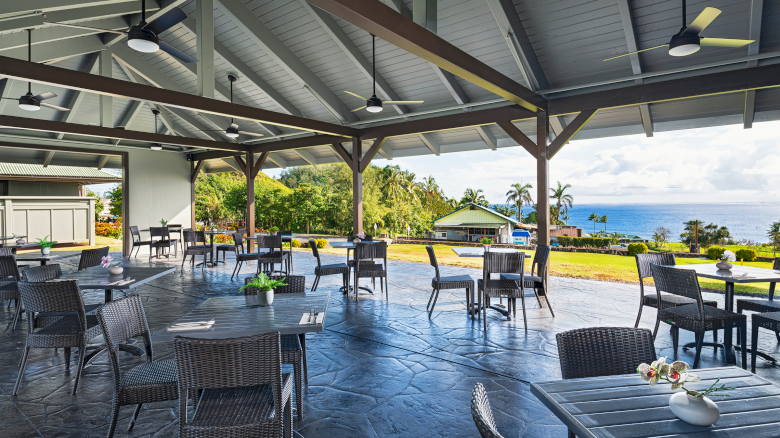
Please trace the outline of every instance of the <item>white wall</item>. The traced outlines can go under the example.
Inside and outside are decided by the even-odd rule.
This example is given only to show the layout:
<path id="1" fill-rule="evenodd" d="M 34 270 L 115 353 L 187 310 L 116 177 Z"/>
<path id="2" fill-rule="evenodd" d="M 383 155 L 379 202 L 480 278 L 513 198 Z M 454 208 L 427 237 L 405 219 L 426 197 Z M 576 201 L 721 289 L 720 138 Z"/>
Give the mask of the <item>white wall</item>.
<path id="1" fill-rule="evenodd" d="M 130 221 L 125 226 L 137 226 L 141 229 L 145 229 L 151 226 L 160 226 L 160 222 L 163 218 L 173 224 L 181 224 L 185 227 L 189 227 L 191 220 L 190 163 L 185 160 L 184 154 L 170 153 L 142 149 L 140 150 L 129 150 L 129 209 Z"/>

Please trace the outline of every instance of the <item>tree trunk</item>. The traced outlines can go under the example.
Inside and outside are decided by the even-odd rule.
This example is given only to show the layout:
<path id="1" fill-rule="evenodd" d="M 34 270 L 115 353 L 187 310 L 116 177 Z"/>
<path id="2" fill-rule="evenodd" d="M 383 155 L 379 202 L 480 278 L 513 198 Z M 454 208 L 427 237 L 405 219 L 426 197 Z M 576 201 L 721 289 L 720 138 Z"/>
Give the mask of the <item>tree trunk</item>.
<path id="1" fill-rule="evenodd" d="M 306 221 L 306 229 L 307 234 L 310 234 L 310 221 L 308 218 Z"/>

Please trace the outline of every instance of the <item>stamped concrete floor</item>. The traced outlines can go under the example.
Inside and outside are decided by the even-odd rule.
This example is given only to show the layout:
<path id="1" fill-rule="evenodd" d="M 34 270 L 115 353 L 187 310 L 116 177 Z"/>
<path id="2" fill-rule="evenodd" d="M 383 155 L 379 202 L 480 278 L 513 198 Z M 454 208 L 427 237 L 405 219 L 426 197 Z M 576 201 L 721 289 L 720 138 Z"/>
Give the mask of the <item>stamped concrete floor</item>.
<path id="1" fill-rule="evenodd" d="M 307 336 L 309 380 L 304 397 L 304 420 L 295 422 L 295 429 L 305 437 L 449 437 L 478 435 L 470 415 L 470 393 L 476 381 L 484 384 L 488 392 L 499 430 L 506 437 L 567 437 L 566 428 L 530 393 L 529 382 L 560 379 L 555 333 L 576 328 L 598 326 L 631 326 L 635 321 L 639 291 L 636 285 L 553 278 L 551 297 L 555 318 L 533 298 L 526 300 L 528 331 L 524 332 L 520 309 L 517 320 L 507 321 L 496 312 L 489 311 L 487 336 L 480 321 L 466 316 L 465 291 L 443 291 L 431 319 L 426 312 L 432 269 L 429 265 L 390 261 L 389 299 L 379 293 L 346 297 L 337 291 L 340 278 L 323 278 L 320 289 L 332 291 L 325 332 Z M 106 434 L 113 388 L 111 372 L 105 355 L 85 369 L 77 395 L 71 395 L 76 366 L 66 372 L 63 350 L 33 349 L 18 397 L 11 396 L 26 335 L 24 320 L 17 329 L 0 333 L 0 437 L 100 437 Z M 243 278 L 253 272 L 255 265 L 243 268 L 240 280 L 229 280 L 233 262 L 229 257 L 228 264 L 203 271 L 189 267 L 139 288 L 153 334 L 209 297 L 236 294 Z M 133 407 L 122 407 L 117 436 L 162 437 L 178 436 L 177 404 L 170 402 L 145 405 L 132 434 L 125 431 Z M 315 261 L 307 251 L 295 251 L 295 274 L 307 275 L 307 287 L 312 284 Z M 759 359 L 757 374 L 780 382 L 780 367 Z M 659 355 L 673 356 L 668 329 L 662 328 L 656 343 Z M 762 331 L 760 348 L 780 357 L 780 348 L 772 334 Z M 705 347 L 702 367 L 723 365 L 722 356 Z M 468 268 L 442 267 L 442 275 L 470 274 L 476 280 L 482 273 Z M 170 343 L 154 344 L 155 359 L 174 357 Z M 0 325 L 8 327 L 14 308 L 0 307 Z M 143 359 L 122 352 L 123 369 L 140 363 Z M 653 329 L 655 311 L 647 309 L 640 325 Z M 98 304 L 103 298 L 103 291 L 86 292 L 85 302 Z M 679 350 L 677 358 L 692 363 L 693 351 Z M 152 261 L 153 265 L 179 266 L 180 259 Z M 62 261 L 64 270 L 75 270 L 78 257 Z M 345 256 L 323 255 L 323 263 L 342 262 Z M 145 256 L 130 260 L 131 265 L 148 266 Z M 682 343 L 694 340 L 691 333 L 681 332 Z M 705 294 L 709 297 L 723 301 L 720 294 Z"/>

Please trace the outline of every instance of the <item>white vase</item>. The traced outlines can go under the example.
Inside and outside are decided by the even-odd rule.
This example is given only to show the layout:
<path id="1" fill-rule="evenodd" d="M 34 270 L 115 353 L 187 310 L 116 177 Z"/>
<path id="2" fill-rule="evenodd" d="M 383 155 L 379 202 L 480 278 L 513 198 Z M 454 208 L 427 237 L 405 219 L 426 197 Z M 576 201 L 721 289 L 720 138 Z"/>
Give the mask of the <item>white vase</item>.
<path id="1" fill-rule="evenodd" d="M 41 251 L 42 255 L 47 256 L 50 254 L 51 248 L 49 247 L 43 247 L 45 248 L 41 248 Z"/>
<path id="2" fill-rule="evenodd" d="M 490 250 L 490 245 L 484 245 L 484 250 L 485 252 L 489 252 Z"/>
<path id="3" fill-rule="evenodd" d="M 706 397 L 694 397 L 684 392 L 677 392 L 671 396 L 669 404 L 672 411 L 679 419 L 693 425 L 705 427 L 711 426 L 719 420 L 720 414 L 719 408 L 713 401 Z"/>
<path id="4" fill-rule="evenodd" d="M 123 270 L 123 267 L 118 266 L 108 267 L 108 271 L 110 275 L 118 275 L 122 274 Z"/>
<path id="5" fill-rule="evenodd" d="M 733 266 L 731 263 L 725 260 L 716 263 L 716 267 L 720 270 L 730 270 Z"/>
<path id="6" fill-rule="evenodd" d="M 273 289 L 265 291 L 258 290 L 257 294 L 258 302 L 260 306 L 269 306 L 273 303 L 274 297 L 274 290 Z"/>

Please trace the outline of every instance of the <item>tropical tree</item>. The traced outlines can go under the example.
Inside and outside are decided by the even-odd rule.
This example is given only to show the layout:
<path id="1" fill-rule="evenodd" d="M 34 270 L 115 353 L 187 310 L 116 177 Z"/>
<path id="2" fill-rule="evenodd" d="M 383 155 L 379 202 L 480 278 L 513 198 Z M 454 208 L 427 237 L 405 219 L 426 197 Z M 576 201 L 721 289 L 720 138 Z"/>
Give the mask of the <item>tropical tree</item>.
<path id="1" fill-rule="evenodd" d="M 465 191 L 463 196 L 460 201 L 460 205 L 464 205 L 472 203 L 488 207 L 489 204 L 484 195 L 482 190 L 480 189 L 475 190 L 468 187 Z"/>
<path id="2" fill-rule="evenodd" d="M 118 184 L 106 193 L 106 197 L 110 199 L 109 206 L 109 213 L 113 216 L 122 216 L 122 184 Z"/>
<path id="3" fill-rule="evenodd" d="M 512 184 L 510 189 L 506 194 L 507 197 L 506 202 L 516 205 L 518 219 L 522 220 L 523 216 L 522 211 L 523 204 L 531 206 L 533 202 L 530 191 L 534 187 L 530 184 L 523 184 L 521 182 Z"/>
<path id="4" fill-rule="evenodd" d="M 550 189 L 552 193 L 550 196 L 551 199 L 555 200 L 555 205 L 557 213 L 555 219 L 559 221 L 560 219 L 560 214 L 564 214 L 567 213 L 569 208 L 573 206 L 573 199 L 572 195 L 565 193 L 566 189 L 571 188 L 570 184 L 561 185 L 560 181 L 557 182 L 557 187 Z"/>
<path id="5" fill-rule="evenodd" d="M 605 227 L 604 231 L 606 232 L 607 228 L 606 226 L 608 221 L 608 216 L 606 215 L 602 216 L 601 216 L 598 221 L 599 223 L 603 223 Z"/>
<path id="6" fill-rule="evenodd" d="M 384 196 L 389 199 L 403 198 L 406 191 L 405 187 L 406 183 L 403 173 L 398 165 L 392 166 L 388 165 L 380 170 L 381 189 Z"/>
<path id="7" fill-rule="evenodd" d="M 661 248 L 667 242 L 670 236 L 671 231 L 663 226 L 659 226 L 654 230 L 653 239 L 656 244 Z"/>
<path id="8" fill-rule="evenodd" d="M 596 228 L 595 230 L 596 224 L 598 222 L 600 222 L 600 217 L 594 212 L 588 217 L 588 221 L 592 221 L 594 225 L 594 233 L 596 232 Z"/>
<path id="9" fill-rule="evenodd" d="M 780 245 L 780 221 L 776 222 L 773 222 L 767 232 L 767 237 L 770 237 L 770 242 L 773 246 L 773 256 L 776 255 L 777 250 Z"/>
<path id="10" fill-rule="evenodd" d="M 614 232 L 610 234 L 609 235 L 610 243 L 614 245 L 620 244 L 621 236 L 619 233 L 615 232 Z"/>
<path id="11" fill-rule="evenodd" d="M 517 214 L 516 205 L 509 206 L 501 204 L 492 205 L 492 209 L 501 214 L 507 217 L 511 218 Z"/>
<path id="12" fill-rule="evenodd" d="M 680 236 L 682 242 L 688 245 L 696 243 L 698 238 L 698 244 L 705 248 L 714 245 L 724 245 L 726 241 L 732 237 L 727 227 L 723 226 L 719 226 L 712 223 L 704 226 L 702 220 L 691 220 L 684 223 L 685 227 L 685 231 Z"/>

